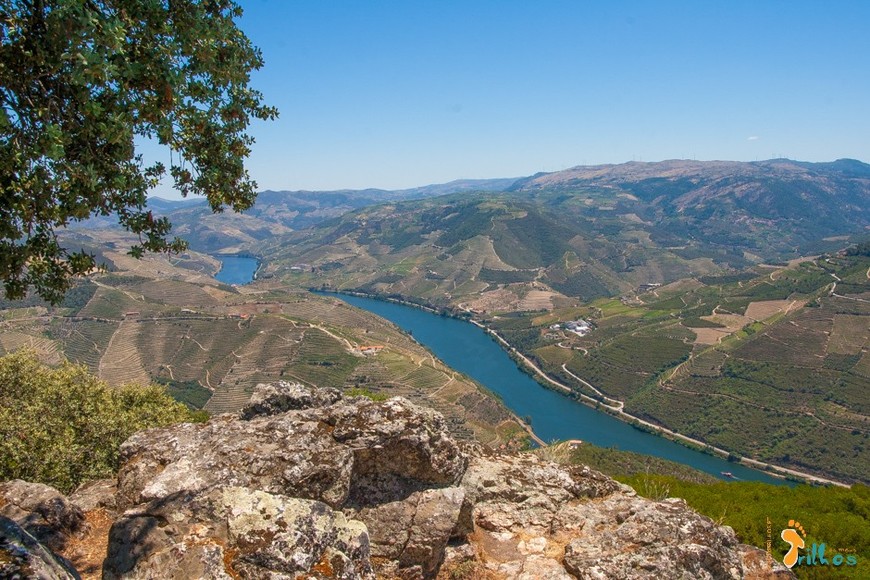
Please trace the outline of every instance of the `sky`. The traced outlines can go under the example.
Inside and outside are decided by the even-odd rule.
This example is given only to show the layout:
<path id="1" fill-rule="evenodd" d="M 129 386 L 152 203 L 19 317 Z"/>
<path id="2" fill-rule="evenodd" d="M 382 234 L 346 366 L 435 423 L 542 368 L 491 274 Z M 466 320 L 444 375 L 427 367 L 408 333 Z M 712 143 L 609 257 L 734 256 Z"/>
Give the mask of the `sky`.
<path id="1" fill-rule="evenodd" d="M 263 52 L 266 66 L 253 74 L 252 83 L 281 114 L 277 122 L 254 122 L 249 133 L 257 139 L 247 166 L 261 190 L 367 188 L 399 189 L 466 178 L 516 177 L 582 165 L 670 159 L 718 159 L 748 161 L 778 157 L 825 162 L 846 156 L 870 162 L 870 32 L 870 1 L 641 1 L 436 1 L 239 0 L 245 12 L 238 25 Z M 174 198 L 169 187 L 159 187 L 155 194 Z"/>

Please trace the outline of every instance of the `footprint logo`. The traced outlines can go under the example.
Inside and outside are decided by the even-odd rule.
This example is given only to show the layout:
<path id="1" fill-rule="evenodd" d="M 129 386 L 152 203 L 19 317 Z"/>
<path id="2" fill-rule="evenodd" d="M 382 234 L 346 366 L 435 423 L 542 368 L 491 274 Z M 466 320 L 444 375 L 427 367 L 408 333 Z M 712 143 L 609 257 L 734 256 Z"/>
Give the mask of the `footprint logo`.
<path id="1" fill-rule="evenodd" d="M 781 532 L 781 538 L 791 545 L 783 560 L 784 565 L 790 569 L 798 562 L 798 551 L 805 547 L 805 540 L 806 534 L 804 529 L 800 523 L 794 520 L 789 520 L 788 527 Z"/>

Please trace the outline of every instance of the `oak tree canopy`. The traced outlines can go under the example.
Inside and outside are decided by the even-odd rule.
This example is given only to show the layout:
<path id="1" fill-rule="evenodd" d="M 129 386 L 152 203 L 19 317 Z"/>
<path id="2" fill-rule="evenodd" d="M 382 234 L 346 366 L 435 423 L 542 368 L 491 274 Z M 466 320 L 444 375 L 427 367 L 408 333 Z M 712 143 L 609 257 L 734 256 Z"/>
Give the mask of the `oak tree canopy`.
<path id="1" fill-rule="evenodd" d="M 0 273 L 7 298 L 23 297 L 31 287 L 44 299 L 57 303 L 71 284 L 71 279 L 94 268 L 94 258 L 83 252 L 67 253 L 57 239 L 57 229 L 94 215 L 117 215 L 120 224 L 139 237 L 130 254 L 182 250 L 186 242 L 171 237 L 168 219 L 155 217 L 146 207 L 146 194 L 167 172 L 181 195 L 204 194 L 213 211 L 248 209 L 254 203 L 256 186 L 243 165 L 254 140 L 245 132 L 252 119 L 275 119 L 278 111 L 263 104 L 262 94 L 249 87 L 250 73 L 263 65 L 262 55 L 235 24 L 243 10 L 232 0 L 0 0 Z M 170 149 L 170 162 L 147 164 L 136 150 L 136 140 L 151 139 Z"/>

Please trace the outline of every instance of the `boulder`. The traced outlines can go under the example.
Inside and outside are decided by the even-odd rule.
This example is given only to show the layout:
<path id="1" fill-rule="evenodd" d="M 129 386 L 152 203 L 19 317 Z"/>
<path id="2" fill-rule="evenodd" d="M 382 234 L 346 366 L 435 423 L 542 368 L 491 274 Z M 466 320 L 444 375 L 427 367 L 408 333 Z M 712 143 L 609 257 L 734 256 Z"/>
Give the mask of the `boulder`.
<path id="1" fill-rule="evenodd" d="M 14 521 L 6 517 L 0 516 L 0 578 L 17 579 L 56 580 L 80 580 L 80 577 L 70 564 L 43 545 Z"/>
<path id="2" fill-rule="evenodd" d="M 283 495 L 322 501 L 334 507 L 342 506 L 349 498 L 352 484 L 359 487 L 374 486 L 395 499 L 421 487 L 450 484 L 461 478 L 466 459 L 450 436 L 440 415 L 399 398 L 377 403 L 368 399 L 358 398 L 323 407 L 294 410 L 275 415 L 257 416 L 242 421 L 231 415 L 222 415 L 204 424 L 184 424 L 137 433 L 122 445 L 118 489 L 122 507 L 129 507 L 185 491 L 199 491 L 218 486 L 244 486 Z"/>
<path id="3" fill-rule="evenodd" d="M 279 414 L 287 411 L 327 406 L 337 402 L 342 398 L 341 392 L 336 389 L 328 388 L 313 388 L 297 383 L 281 381 L 273 384 L 258 384 L 249 402 L 240 413 L 241 419 L 246 420 L 259 416 L 265 416 Z"/>
<path id="4" fill-rule="evenodd" d="M 85 521 L 84 513 L 56 489 L 47 485 L 19 480 L 14 480 L 0 484 L 0 515 L 11 519 L 25 530 L 39 542 L 56 551 L 62 551 L 72 534 L 82 531 Z"/>
<path id="5" fill-rule="evenodd" d="M 103 579 L 202 578 L 319 578 L 358 579 L 374 578 L 369 559 L 368 534 L 364 524 L 347 518 L 320 501 L 287 497 L 242 487 L 225 487 L 202 493 L 180 493 L 155 500 L 127 512 L 114 524 L 110 532 L 108 556 L 103 567 Z"/>
<path id="6" fill-rule="evenodd" d="M 114 479 L 101 479 L 84 483 L 69 496 L 69 501 L 77 507 L 83 512 L 89 512 L 98 509 L 103 509 L 110 513 L 116 512 L 118 506 L 116 502 L 117 490 L 117 481 Z"/>
<path id="7" fill-rule="evenodd" d="M 474 531 L 470 538 L 487 570 L 496 575 L 511 578 L 579 578 L 583 579 L 644 578 L 654 579 L 745 578 L 750 569 L 758 571 L 757 560 L 763 551 L 739 544 L 732 529 L 718 525 L 689 508 L 683 500 L 671 499 L 657 502 L 640 497 L 630 488 L 586 467 L 557 465 L 528 454 L 519 456 L 480 456 L 472 459 L 461 483 L 473 503 L 472 515 Z M 767 569 L 773 574 L 792 575 L 784 567 L 768 560 Z"/>
<path id="8" fill-rule="evenodd" d="M 370 534 L 372 556 L 395 561 L 397 568 L 406 569 L 406 575 L 410 573 L 425 577 L 433 577 L 437 572 L 444 557 L 446 547 L 450 539 L 459 535 L 463 508 L 465 504 L 465 491 L 457 486 L 425 490 L 413 493 L 406 499 L 388 502 L 354 511 L 352 516 L 365 523 Z"/>

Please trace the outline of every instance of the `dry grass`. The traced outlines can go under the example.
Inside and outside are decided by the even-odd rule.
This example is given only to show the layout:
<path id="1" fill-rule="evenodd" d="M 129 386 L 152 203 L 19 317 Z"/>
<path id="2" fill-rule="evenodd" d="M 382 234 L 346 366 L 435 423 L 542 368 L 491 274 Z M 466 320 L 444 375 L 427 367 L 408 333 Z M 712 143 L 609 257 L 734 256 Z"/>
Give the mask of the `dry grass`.
<path id="1" fill-rule="evenodd" d="M 71 561 L 83 580 L 99 580 L 102 576 L 102 564 L 107 552 L 109 531 L 113 521 L 107 511 L 100 508 L 85 513 L 86 522 L 84 532 L 77 536 L 72 537 L 61 554 Z"/>
<path id="2" fill-rule="evenodd" d="M 517 296 L 510 290 L 505 288 L 494 290 L 478 294 L 477 298 L 468 303 L 469 307 L 475 310 L 487 312 L 511 310 L 516 310 L 519 300 Z"/>
<path id="3" fill-rule="evenodd" d="M 731 334 L 732 333 L 725 329 L 711 328 L 691 328 L 690 330 L 696 334 L 695 344 L 710 345 L 718 344 L 721 340 L 723 338 Z"/>
<path id="4" fill-rule="evenodd" d="M 745 314 L 746 317 L 756 321 L 762 321 L 781 312 L 788 312 L 791 308 L 794 302 L 790 300 L 770 300 L 768 301 L 758 301 L 750 303 L 747 308 Z"/>
<path id="5" fill-rule="evenodd" d="M 866 316 L 835 314 L 833 326 L 828 346 L 828 353 L 851 355 L 860 353 L 870 341 L 870 330 Z"/>
<path id="6" fill-rule="evenodd" d="M 518 310 L 528 310 L 532 311 L 541 310 L 551 310 L 553 307 L 552 298 L 556 295 L 554 292 L 537 290 L 530 290 L 526 295 L 519 303 Z"/>

